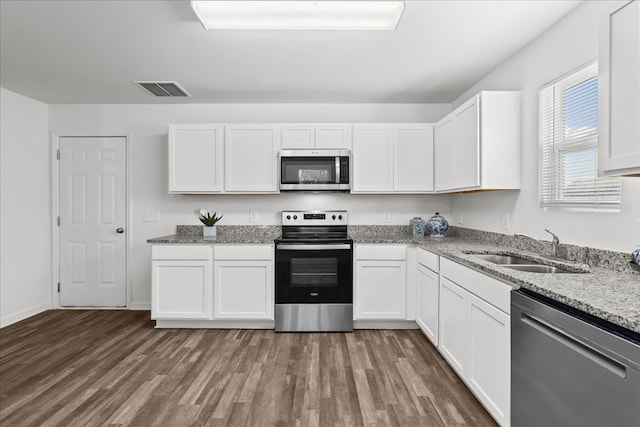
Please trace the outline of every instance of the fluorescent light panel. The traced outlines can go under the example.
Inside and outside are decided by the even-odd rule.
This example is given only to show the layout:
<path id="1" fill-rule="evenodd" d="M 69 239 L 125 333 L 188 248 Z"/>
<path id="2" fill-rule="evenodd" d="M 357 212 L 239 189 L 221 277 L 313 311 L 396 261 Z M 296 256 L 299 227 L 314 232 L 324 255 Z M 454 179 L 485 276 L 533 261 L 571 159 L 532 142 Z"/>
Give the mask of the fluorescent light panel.
<path id="1" fill-rule="evenodd" d="M 251 1 L 191 0 L 191 6 L 206 29 L 224 29 L 299 30 L 394 30 L 404 9 L 404 1 L 365 1 L 353 0 L 349 1 L 333 0 L 306 1 L 302 0 L 276 1 L 261 0 Z"/>

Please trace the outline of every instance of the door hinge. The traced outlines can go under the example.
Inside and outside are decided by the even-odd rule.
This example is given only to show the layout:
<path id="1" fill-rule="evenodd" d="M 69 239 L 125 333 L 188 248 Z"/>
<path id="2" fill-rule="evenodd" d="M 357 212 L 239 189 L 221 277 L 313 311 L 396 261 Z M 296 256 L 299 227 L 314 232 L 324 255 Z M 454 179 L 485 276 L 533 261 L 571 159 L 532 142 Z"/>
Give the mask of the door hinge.
<path id="1" fill-rule="evenodd" d="M 59 228 L 60 224 L 60 216 L 58 216 L 57 219 L 57 225 Z"/>
<path id="2" fill-rule="evenodd" d="M 60 151 L 61 150 L 57 149 L 57 153 L 56 156 L 57 160 L 60 160 Z"/>
<path id="3" fill-rule="evenodd" d="M 60 290 L 61 286 L 60 282 L 58 282 L 57 287 L 57 292 L 60 293 Z"/>

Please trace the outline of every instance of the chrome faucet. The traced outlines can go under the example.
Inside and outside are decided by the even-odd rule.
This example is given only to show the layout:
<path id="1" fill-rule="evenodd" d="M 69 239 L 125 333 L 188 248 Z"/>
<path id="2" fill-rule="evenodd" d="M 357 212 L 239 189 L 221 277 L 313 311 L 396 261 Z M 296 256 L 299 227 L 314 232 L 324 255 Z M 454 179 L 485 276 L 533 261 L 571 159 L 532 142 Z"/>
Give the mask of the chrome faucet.
<path id="1" fill-rule="evenodd" d="M 552 237 L 551 244 L 551 256 L 555 258 L 559 258 L 559 251 L 560 241 L 557 235 L 547 229 L 544 230 L 549 233 Z M 541 240 L 533 237 L 526 234 L 520 233 L 515 233 L 514 236 L 519 237 L 525 237 L 531 239 L 545 248 L 546 248 L 546 244 Z"/>

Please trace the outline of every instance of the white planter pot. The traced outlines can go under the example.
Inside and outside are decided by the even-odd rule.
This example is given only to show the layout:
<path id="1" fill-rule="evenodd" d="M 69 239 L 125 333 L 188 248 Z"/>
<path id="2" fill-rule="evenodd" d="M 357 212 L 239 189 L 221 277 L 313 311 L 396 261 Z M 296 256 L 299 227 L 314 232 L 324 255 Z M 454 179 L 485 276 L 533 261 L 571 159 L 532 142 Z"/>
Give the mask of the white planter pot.
<path id="1" fill-rule="evenodd" d="M 217 227 L 215 226 L 204 226 L 203 229 L 203 236 L 206 237 L 216 237 L 217 233 Z"/>

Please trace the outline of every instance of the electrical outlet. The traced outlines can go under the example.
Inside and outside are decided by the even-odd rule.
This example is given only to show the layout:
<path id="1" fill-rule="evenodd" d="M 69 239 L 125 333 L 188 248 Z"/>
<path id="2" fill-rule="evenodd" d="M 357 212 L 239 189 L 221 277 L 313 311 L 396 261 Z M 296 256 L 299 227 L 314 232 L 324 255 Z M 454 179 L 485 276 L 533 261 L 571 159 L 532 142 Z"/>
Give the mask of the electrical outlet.
<path id="1" fill-rule="evenodd" d="M 143 220 L 145 222 L 159 222 L 160 220 L 160 212 L 158 211 L 144 211 Z"/>
<path id="2" fill-rule="evenodd" d="M 508 213 L 502 215 L 502 229 L 508 230 L 509 228 L 510 230 L 510 214 Z"/>
<path id="3" fill-rule="evenodd" d="M 639 248 L 640 246 L 640 218 L 638 218 L 636 219 L 637 227 L 637 242 L 636 244 Z"/>
<path id="4" fill-rule="evenodd" d="M 257 211 L 250 211 L 249 214 L 249 221 L 252 222 L 257 222 L 258 218 L 258 214 Z"/>
<path id="5" fill-rule="evenodd" d="M 458 217 L 458 224 L 463 224 L 463 212 L 459 212 Z"/>
<path id="6" fill-rule="evenodd" d="M 391 221 L 390 212 L 384 212 L 383 215 L 383 221 L 385 222 L 389 222 Z"/>

